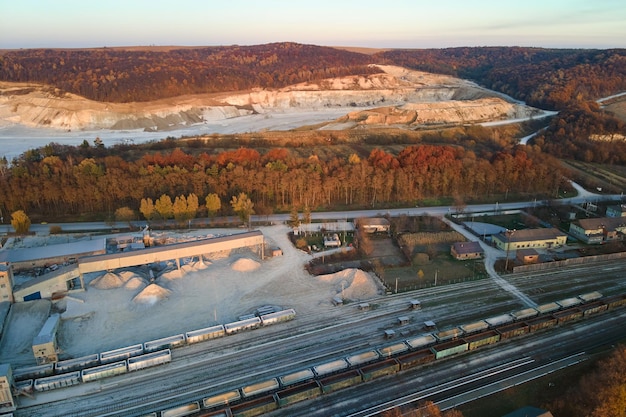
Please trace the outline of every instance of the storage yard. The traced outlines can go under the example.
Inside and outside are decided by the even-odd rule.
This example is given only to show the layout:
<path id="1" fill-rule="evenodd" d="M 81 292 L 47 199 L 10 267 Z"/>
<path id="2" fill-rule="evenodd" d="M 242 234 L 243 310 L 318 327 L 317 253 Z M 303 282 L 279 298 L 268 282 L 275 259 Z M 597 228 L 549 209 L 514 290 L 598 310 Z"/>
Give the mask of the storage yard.
<path id="1" fill-rule="evenodd" d="M 360 270 L 348 270 L 326 276 L 312 277 L 302 268 L 311 256 L 292 247 L 287 237 L 288 229 L 282 225 L 260 229 L 265 236 L 266 246 L 280 247 L 285 255 L 261 260 L 260 255 L 251 249 L 240 249 L 212 253 L 201 258 L 187 259 L 178 270 L 174 262 L 162 263 L 152 282 L 147 266 L 85 274 L 86 291 L 73 294 L 52 304 L 48 299 L 16 304 L 20 311 L 10 316 L 0 347 L 0 363 L 11 363 L 14 368 L 36 365 L 30 347 L 34 338 L 51 311 L 61 311 L 61 319 L 58 335 L 61 359 L 77 358 L 139 344 L 149 341 L 223 324 L 227 329 L 242 316 L 253 314 L 260 306 L 275 306 L 276 310 L 293 309 L 300 315 L 315 314 L 339 314 L 332 304 L 332 298 L 338 295 L 356 301 L 371 298 L 381 294 L 381 288 L 372 276 Z M 242 232 L 235 230 L 211 230 L 217 235 Z M 172 237 L 179 240 L 191 239 L 193 232 Z M 204 237 L 207 231 L 197 231 L 196 235 Z M 254 327 L 259 324 L 250 322 L 247 326 Z"/>

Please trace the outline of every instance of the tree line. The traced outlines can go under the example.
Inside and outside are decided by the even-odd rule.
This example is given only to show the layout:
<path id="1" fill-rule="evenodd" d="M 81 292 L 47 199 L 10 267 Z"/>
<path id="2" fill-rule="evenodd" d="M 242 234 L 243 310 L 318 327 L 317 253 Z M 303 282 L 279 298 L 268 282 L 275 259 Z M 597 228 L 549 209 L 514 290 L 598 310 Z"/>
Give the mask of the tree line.
<path id="1" fill-rule="evenodd" d="M 525 102 L 530 105 L 547 109 L 559 110 L 578 102 L 594 100 L 626 90 L 626 49 L 552 49 L 521 47 L 462 47 L 460 48 L 426 49 L 399 49 L 382 52 L 376 56 L 389 63 L 423 71 L 446 74 L 473 80 L 491 89 L 502 92 Z"/>
<path id="2" fill-rule="evenodd" d="M 460 146 L 420 144 L 386 149 L 375 147 L 370 151 L 355 145 L 355 151 L 348 155 L 335 155 L 330 151 L 322 158 L 312 150 L 308 156 L 294 153 L 292 149 L 280 148 L 261 150 L 243 147 L 237 149 L 187 152 L 180 148 L 132 157 L 132 150 L 123 158 L 118 155 L 97 156 L 98 148 L 91 157 L 81 156 L 76 147 L 73 152 L 43 154 L 35 149 L 0 169 L 0 195 L 5 196 L 1 202 L 4 212 L 21 210 L 51 217 L 70 215 L 113 213 L 122 206 L 137 211 L 149 206 L 163 218 L 168 218 L 171 211 L 157 209 L 157 203 L 167 207 L 178 205 L 180 212 L 188 216 L 212 213 L 226 215 L 238 212 L 227 202 L 244 192 L 257 214 L 269 214 L 276 211 L 288 212 L 293 207 L 316 209 L 412 205 L 423 199 L 446 196 L 469 202 L 501 194 L 523 194 L 529 196 L 552 196 L 561 181 L 562 172 L 555 160 L 531 147 L 519 146 L 479 155 Z M 212 205 L 205 200 L 210 194 L 213 199 Z"/>
<path id="3" fill-rule="evenodd" d="M 293 84 L 341 76 L 379 72 L 376 68 L 368 67 L 371 59 L 365 55 L 332 48 L 290 43 L 273 43 L 259 46 L 232 46 L 174 49 L 168 51 L 138 50 L 128 50 L 120 48 L 82 49 L 38 49 L 8 50 L 0 52 L 0 80 L 5 81 L 42 83 L 60 89 L 59 94 L 70 92 L 96 101 L 117 102 L 146 101 L 189 94 L 235 91 L 256 88 L 278 88 Z"/>

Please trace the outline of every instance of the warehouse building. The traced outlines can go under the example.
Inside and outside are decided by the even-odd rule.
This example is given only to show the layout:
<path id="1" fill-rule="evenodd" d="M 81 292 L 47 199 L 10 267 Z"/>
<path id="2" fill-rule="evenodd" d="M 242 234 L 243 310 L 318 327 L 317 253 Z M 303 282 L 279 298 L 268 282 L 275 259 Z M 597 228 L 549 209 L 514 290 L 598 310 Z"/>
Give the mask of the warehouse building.
<path id="1" fill-rule="evenodd" d="M 538 229 L 533 229 L 511 230 L 499 233 L 493 236 L 493 243 L 500 249 L 506 251 L 527 248 L 556 248 L 565 245 L 567 240 L 567 235 L 555 228 L 542 228 Z"/>

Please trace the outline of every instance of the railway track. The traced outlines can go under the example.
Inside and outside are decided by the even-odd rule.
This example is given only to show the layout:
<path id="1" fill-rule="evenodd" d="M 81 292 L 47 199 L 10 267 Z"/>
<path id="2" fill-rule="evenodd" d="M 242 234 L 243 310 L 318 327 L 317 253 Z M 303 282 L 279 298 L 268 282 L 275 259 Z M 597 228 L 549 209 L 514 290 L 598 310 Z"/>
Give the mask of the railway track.
<path id="1" fill-rule="evenodd" d="M 116 415 L 124 406 L 125 415 L 139 415 L 148 410 L 161 409 L 243 386 L 253 380 L 260 380 L 300 370 L 336 357 L 367 350 L 385 343 L 380 330 L 393 325 L 399 314 L 407 314 L 408 299 L 417 298 L 425 302 L 429 318 L 437 319 L 437 315 L 447 313 L 446 321 L 458 325 L 468 323 L 467 306 L 459 305 L 453 312 L 448 308 L 436 306 L 451 303 L 459 297 L 459 293 L 466 297 L 480 298 L 480 294 L 494 290 L 495 285 L 488 280 L 431 288 L 411 293 L 388 296 L 374 301 L 378 308 L 365 312 L 349 305 L 339 307 L 343 314 L 340 324 L 328 319 L 320 323 L 313 317 L 300 317 L 286 326 L 256 330 L 205 342 L 174 350 L 172 364 L 126 376 L 113 378 L 88 387 L 88 392 L 81 392 L 81 401 L 65 399 L 47 405 L 18 409 L 17 416 L 38 414 L 54 415 L 55 406 L 62 411 L 55 415 L 67 415 L 68 407 L 75 410 L 73 416 Z M 485 318 L 485 312 L 511 311 L 511 301 L 518 303 L 513 298 L 491 304 L 477 301 L 475 314 Z M 517 279 L 541 283 L 545 278 L 541 275 L 532 279 L 521 276 Z M 581 283 L 579 288 L 586 288 L 592 284 L 590 279 L 577 278 Z M 596 283 L 610 282 L 613 277 L 598 277 Z M 86 404 L 100 404 L 98 411 L 90 410 Z M 417 325 L 413 323 L 405 328 L 415 332 Z M 132 387 L 152 387 L 138 391 Z M 421 318 L 426 315 L 423 311 L 415 314 Z M 583 268 L 582 274 L 589 277 L 588 270 Z M 163 399 L 163 392 L 167 392 L 167 399 Z"/>

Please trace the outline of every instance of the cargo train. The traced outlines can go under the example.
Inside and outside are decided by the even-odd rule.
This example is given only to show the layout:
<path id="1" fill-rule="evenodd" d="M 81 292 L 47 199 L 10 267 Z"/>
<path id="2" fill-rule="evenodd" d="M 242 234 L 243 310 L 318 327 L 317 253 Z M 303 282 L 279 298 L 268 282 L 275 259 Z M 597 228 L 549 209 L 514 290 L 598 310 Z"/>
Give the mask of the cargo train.
<path id="1" fill-rule="evenodd" d="M 562 325 L 626 305 L 626 295 L 604 297 L 598 292 L 575 297 L 582 302 L 572 305 L 572 300 L 552 303 L 556 308 L 546 305 L 514 312 L 440 332 L 427 334 L 319 364 L 302 370 L 208 397 L 193 403 L 150 414 L 155 417 L 178 417 L 189 416 L 218 417 L 248 417 L 257 416 L 283 407 L 378 378 L 420 366 L 466 352 L 470 352 L 502 341 Z M 190 410 L 180 414 L 181 410 Z"/>
<path id="2" fill-rule="evenodd" d="M 169 362 L 171 361 L 171 349 L 186 345 L 193 344 L 241 332 L 275 324 L 295 319 L 296 314 L 295 310 L 289 309 L 268 313 L 255 317 L 197 330 L 104 352 L 42 365 L 15 369 L 13 373 L 16 388 L 20 392 L 45 391 L 74 385 L 145 368 Z"/>
<path id="3" fill-rule="evenodd" d="M 423 335 L 320 364 L 295 372 L 228 391 L 191 403 L 149 414 L 148 416 L 165 417 L 204 416 L 251 417 L 360 383 L 498 343 L 505 340 L 565 324 L 626 305 L 626 294 L 606 297 L 596 292 L 575 297 L 579 302 L 574 302 L 572 298 L 498 316 L 450 329 Z M 129 355 L 124 361 L 112 362 L 110 368 L 96 367 L 95 374 L 102 378 L 130 371 L 129 359 L 138 358 L 142 364 L 141 358 L 148 354 L 145 344 L 116 350 L 104 356 L 107 360 L 116 357 L 116 353 Z M 186 333 L 185 343 L 193 343 L 249 329 L 249 319 L 241 320 L 240 326 L 228 326 L 219 326 Z M 174 347 L 180 340 L 179 336 L 146 343 L 148 347 L 161 346 L 174 342 Z M 75 379 L 78 375 L 71 370 L 66 377 Z M 57 382 L 57 386 L 49 389 L 72 385 Z M 139 347 L 142 346 L 142 354 L 133 356 Z M 90 371 L 84 369 L 79 372 L 82 380 L 85 370 L 89 376 Z M 93 356 L 83 358 L 85 362 L 94 359 Z M 63 369 L 72 370 L 66 364 L 62 364 Z"/>

